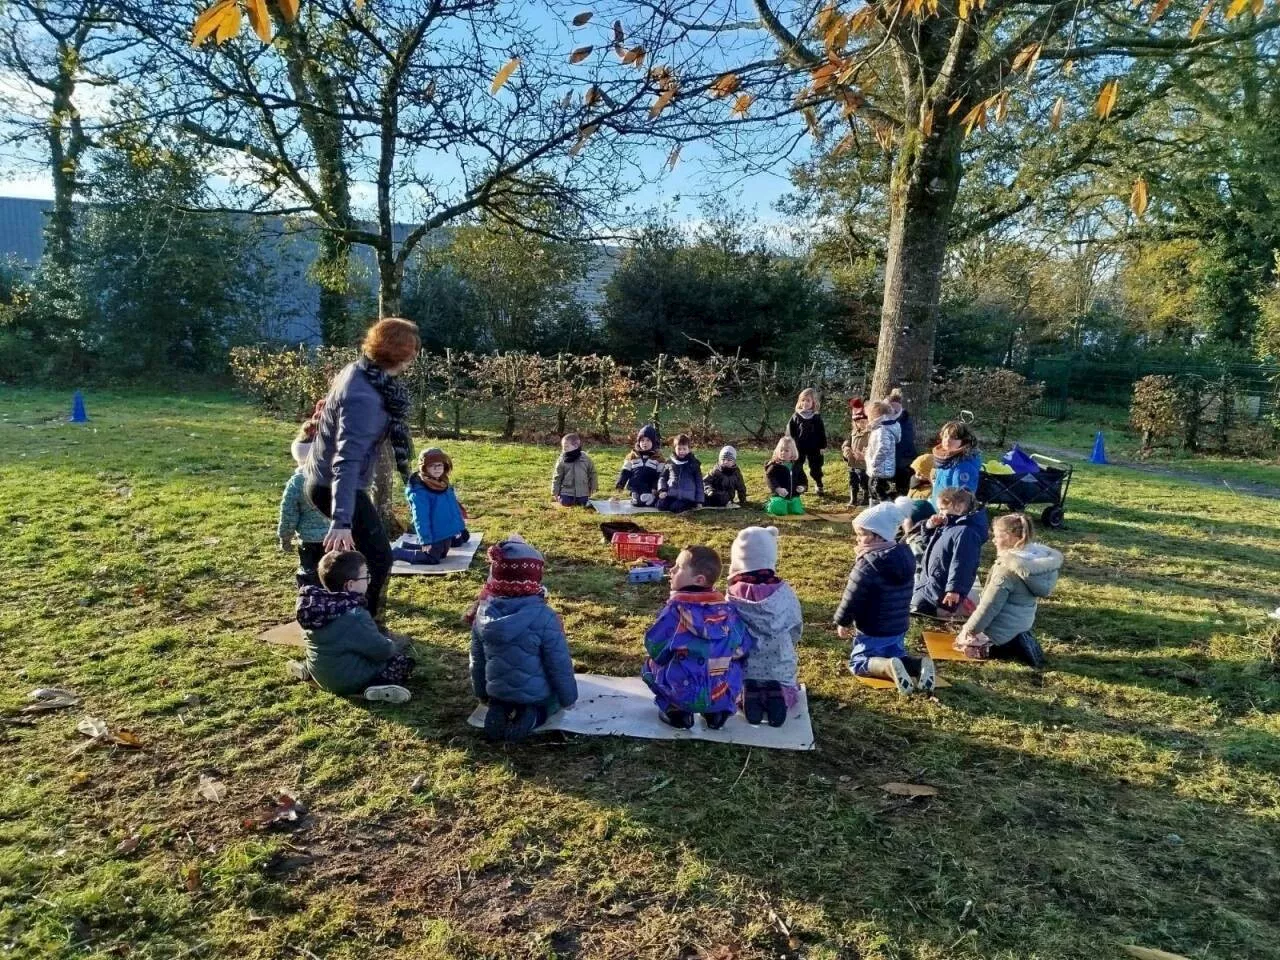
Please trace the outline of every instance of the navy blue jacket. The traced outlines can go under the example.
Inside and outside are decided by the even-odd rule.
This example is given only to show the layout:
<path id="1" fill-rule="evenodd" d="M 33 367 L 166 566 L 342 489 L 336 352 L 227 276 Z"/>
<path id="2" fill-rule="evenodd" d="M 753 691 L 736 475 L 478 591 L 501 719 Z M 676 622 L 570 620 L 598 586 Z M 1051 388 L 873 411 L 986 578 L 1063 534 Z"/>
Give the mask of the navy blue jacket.
<path id="1" fill-rule="evenodd" d="M 691 501 L 701 505 L 704 501 L 704 490 L 700 464 L 696 457 L 691 452 L 683 464 L 672 459 L 666 462 L 659 477 L 658 488 L 659 493 L 665 492 L 670 497 Z"/>
<path id="2" fill-rule="evenodd" d="M 949 517 L 943 526 L 926 529 L 926 540 L 912 599 L 913 608 L 926 604 L 937 606 L 946 593 L 953 592 L 964 598 L 970 593 L 977 575 L 982 547 L 988 537 L 988 518 L 985 510 L 978 510 L 960 517 Z"/>
<path id="3" fill-rule="evenodd" d="M 900 430 L 900 436 L 895 447 L 895 466 L 898 471 L 909 468 L 912 462 L 918 455 L 914 433 L 914 424 L 908 411 L 904 409 L 894 422 L 898 423 Z"/>
<path id="4" fill-rule="evenodd" d="M 472 631 L 470 663 L 474 692 L 482 700 L 493 698 L 520 704 L 545 703 L 553 694 L 561 706 L 573 705 L 578 695 L 572 660 L 561 621 L 541 595 L 507 598 L 495 597 L 485 600 L 478 609 Z"/>
<path id="5" fill-rule="evenodd" d="M 875 637 L 896 637 L 905 635 L 909 626 L 912 585 L 916 564 L 914 555 L 905 544 L 898 543 L 891 548 L 864 554 L 857 559 L 849 576 L 842 599 L 835 613 L 834 622 L 837 626 L 854 626 L 860 633 Z"/>

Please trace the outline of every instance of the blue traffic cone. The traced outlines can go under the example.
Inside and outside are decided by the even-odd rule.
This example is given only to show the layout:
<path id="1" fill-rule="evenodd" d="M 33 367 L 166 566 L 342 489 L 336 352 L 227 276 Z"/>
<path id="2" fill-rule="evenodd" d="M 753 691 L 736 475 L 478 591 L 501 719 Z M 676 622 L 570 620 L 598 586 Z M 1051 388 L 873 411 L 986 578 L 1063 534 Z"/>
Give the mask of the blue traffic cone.
<path id="1" fill-rule="evenodd" d="M 69 422 L 74 423 L 87 423 L 89 420 L 85 407 L 84 398 L 82 392 L 78 390 L 74 393 L 71 414 L 69 418 Z"/>
<path id="2" fill-rule="evenodd" d="M 1109 461 L 1106 458 L 1103 435 L 1102 431 L 1098 431 L 1095 437 L 1095 441 L 1092 453 L 1089 460 L 1090 463 L 1100 465 L 1107 465 Z"/>

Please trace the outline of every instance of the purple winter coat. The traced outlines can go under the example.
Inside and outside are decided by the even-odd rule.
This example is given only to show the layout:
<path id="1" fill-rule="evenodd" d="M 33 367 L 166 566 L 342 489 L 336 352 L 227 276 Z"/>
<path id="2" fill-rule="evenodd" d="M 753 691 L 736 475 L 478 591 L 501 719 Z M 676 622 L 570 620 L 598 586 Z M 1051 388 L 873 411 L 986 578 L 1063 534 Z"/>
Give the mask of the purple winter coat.
<path id="1" fill-rule="evenodd" d="M 735 712 L 743 690 L 746 658 L 752 648 L 752 639 L 736 610 L 719 591 L 689 589 L 674 592 L 645 637 L 647 657 L 641 677 L 655 693 L 655 700 L 660 710 L 676 709 L 692 713 Z"/>

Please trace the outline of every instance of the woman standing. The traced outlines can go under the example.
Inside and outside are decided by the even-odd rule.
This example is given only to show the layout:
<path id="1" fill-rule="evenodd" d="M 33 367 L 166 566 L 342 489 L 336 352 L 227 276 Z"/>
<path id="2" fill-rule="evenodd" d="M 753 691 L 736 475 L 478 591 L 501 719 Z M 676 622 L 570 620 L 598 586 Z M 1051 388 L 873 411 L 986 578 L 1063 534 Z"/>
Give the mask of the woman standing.
<path id="1" fill-rule="evenodd" d="M 308 460 L 303 464 L 308 499 L 332 522 L 324 543 L 325 551 L 358 549 L 366 559 L 370 581 L 367 594 L 369 613 L 377 620 L 393 558 L 388 537 L 368 490 L 373 478 L 382 440 L 390 441 L 398 470 L 407 481 L 412 460 L 412 443 L 409 430 L 410 400 L 408 390 L 398 377 L 414 360 L 421 344 L 416 325 L 404 319 L 390 318 L 377 322 L 366 334 L 359 359 L 343 368 L 332 381 Z"/>

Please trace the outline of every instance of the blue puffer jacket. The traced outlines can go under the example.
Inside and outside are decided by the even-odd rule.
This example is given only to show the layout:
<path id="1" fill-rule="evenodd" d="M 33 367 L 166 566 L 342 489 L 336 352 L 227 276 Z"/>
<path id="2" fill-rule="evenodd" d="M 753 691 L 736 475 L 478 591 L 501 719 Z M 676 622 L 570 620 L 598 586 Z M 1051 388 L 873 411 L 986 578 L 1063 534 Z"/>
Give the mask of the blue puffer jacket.
<path id="1" fill-rule="evenodd" d="M 963 600 L 973 587 L 977 575 L 982 547 L 988 537 L 988 518 L 985 510 L 979 510 L 959 517 L 949 516 L 944 526 L 927 528 L 926 541 L 912 598 L 912 608 L 925 604 L 937 606 L 945 594 L 951 592 L 959 594 Z"/>
<path id="2" fill-rule="evenodd" d="M 871 552 L 858 557 L 849 576 L 842 599 L 835 613 L 834 622 L 837 626 L 854 626 L 860 633 L 876 637 L 895 637 L 904 635 L 908 630 L 913 578 L 916 565 L 914 555 L 905 544 L 899 543 L 891 548 Z"/>
<path id="3" fill-rule="evenodd" d="M 412 474 L 404 492 L 409 505 L 412 521 L 420 543 L 425 546 L 455 537 L 465 528 L 465 521 L 452 484 L 441 492 L 433 491 L 424 484 L 420 475 Z"/>
<path id="4" fill-rule="evenodd" d="M 542 595 L 518 597 L 495 597 L 485 600 L 477 611 L 472 633 L 470 663 L 474 692 L 480 700 L 492 698 L 520 704 L 544 703 L 553 694 L 562 707 L 575 703 L 578 695 L 572 660 L 561 621 Z"/>
<path id="5" fill-rule="evenodd" d="M 672 459 L 665 464 L 659 477 L 658 488 L 659 493 L 665 492 L 668 496 L 703 504 L 705 495 L 700 463 L 691 452 L 683 462 Z"/>
<path id="6" fill-rule="evenodd" d="M 975 450 L 961 457 L 947 459 L 947 466 L 941 466 L 935 455 L 931 502 L 938 508 L 938 496 L 944 490 L 950 488 L 958 488 L 976 492 L 978 486 L 982 465 L 981 455 Z"/>

